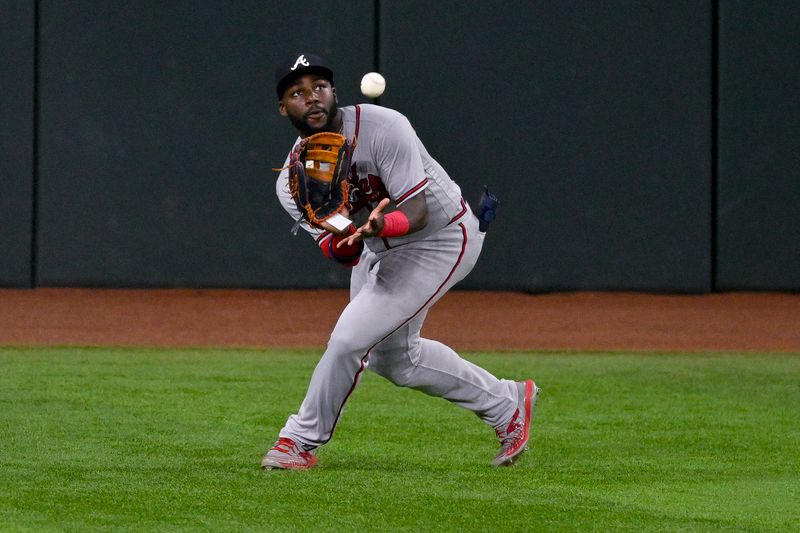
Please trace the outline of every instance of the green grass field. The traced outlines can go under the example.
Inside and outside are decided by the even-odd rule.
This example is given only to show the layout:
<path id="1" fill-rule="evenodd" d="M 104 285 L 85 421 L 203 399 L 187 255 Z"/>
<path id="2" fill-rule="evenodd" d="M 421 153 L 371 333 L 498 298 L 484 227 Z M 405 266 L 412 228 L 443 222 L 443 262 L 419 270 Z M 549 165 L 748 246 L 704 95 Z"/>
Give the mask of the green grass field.
<path id="1" fill-rule="evenodd" d="M 492 430 L 470 413 L 414 391 L 398 388 L 368 372 L 349 402 L 332 441 L 319 452 L 321 467 L 307 472 L 261 471 L 257 465 L 288 415 L 298 407 L 319 353 L 229 350 L 38 349 L 2 348 L 0 352 L 0 529 L 6 531 L 122 530 L 137 531 L 532 531 L 578 530 L 675 531 L 798 531 L 800 527 L 800 355 L 707 355 L 508 353 L 463 355 L 505 378 L 534 377 L 543 389 L 530 450 L 516 467 L 497 469 L 488 465 L 498 447 Z"/>

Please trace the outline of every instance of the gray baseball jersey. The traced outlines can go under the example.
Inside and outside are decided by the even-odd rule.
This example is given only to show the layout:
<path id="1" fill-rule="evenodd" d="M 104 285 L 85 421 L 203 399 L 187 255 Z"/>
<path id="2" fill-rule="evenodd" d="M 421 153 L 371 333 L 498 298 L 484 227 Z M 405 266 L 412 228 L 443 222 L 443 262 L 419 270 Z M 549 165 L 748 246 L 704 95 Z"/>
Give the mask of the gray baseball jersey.
<path id="1" fill-rule="evenodd" d="M 428 153 L 405 116 L 392 110 L 372 104 L 340 108 L 344 121 L 343 133 L 351 140 L 357 139 L 350 174 L 352 216 L 364 218 L 383 197 L 391 199 L 390 210 L 417 195 L 424 194 L 428 210 L 427 225 L 419 231 L 397 238 L 372 237 L 366 240 L 363 253 L 351 276 L 350 302 L 342 313 L 332 333 L 326 350 L 313 373 L 307 393 L 298 413 L 291 415 L 279 435 L 291 438 L 309 448 L 321 445 L 330 439 L 345 402 L 353 391 L 363 370 L 367 367 L 398 385 L 409 387 L 443 398 L 472 411 L 493 427 L 508 422 L 519 399 L 515 382 L 497 378 L 485 370 L 465 360 L 445 344 L 419 337 L 428 310 L 442 295 L 471 271 L 480 253 L 485 235 L 479 231 L 477 220 L 462 197 L 460 188 Z M 277 180 L 276 191 L 281 204 L 295 221 L 301 216 L 288 191 L 288 171 L 282 171 Z M 320 243 L 329 233 L 302 223 L 302 227 Z"/>
<path id="2" fill-rule="evenodd" d="M 393 110 L 373 105 L 361 105 L 341 108 L 344 124 L 343 134 L 350 139 L 358 139 L 352 158 L 350 180 L 350 190 L 351 214 L 360 213 L 362 219 L 384 197 L 392 200 L 387 212 L 416 195 L 424 192 L 428 209 L 428 221 L 426 227 L 420 231 L 401 237 L 386 239 L 376 237 L 369 239 L 365 243 L 370 250 L 379 251 L 413 241 L 421 240 L 441 229 L 466 212 L 466 203 L 463 199 L 460 188 L 428 153 L 406 117 Z M 295 220 L 300 217 L 300 212 L 289 194 L 288 181 L 288 170 L 283 170 L 277 180 L 276 191 L 282 205 Z M 317 239 L 325 232 L 303 223 L 302 227 Z"/>

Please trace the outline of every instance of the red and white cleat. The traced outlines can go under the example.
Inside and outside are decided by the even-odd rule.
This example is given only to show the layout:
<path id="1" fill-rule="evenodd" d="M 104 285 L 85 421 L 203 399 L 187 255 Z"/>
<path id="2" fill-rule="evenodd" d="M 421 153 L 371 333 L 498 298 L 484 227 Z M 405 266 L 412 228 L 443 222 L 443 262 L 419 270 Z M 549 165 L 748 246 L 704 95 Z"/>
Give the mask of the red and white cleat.
<path id="1" fill-rule="evenodd" d="M 261 467 L 265 469 L 286 469 L 303 470 L 311 468 L 317 463 L 317 457 L 313 454 L 313 450 L 306 450 L 299 444 L 289 438 L 281 437 L 267 453 L 261 461 Z"/>
<path id="2" fill-rule="evenodd" d="M 493 466 L 503 466 L 510 465 L 514 462 L 527 450 L 531 424 L 538 395 L 540 390 L 532 380 L 518 383 L 520 401 L 509 423 L 495 429 L 497 436 L 500 441 L 501 450 L 493 460 Z"/>

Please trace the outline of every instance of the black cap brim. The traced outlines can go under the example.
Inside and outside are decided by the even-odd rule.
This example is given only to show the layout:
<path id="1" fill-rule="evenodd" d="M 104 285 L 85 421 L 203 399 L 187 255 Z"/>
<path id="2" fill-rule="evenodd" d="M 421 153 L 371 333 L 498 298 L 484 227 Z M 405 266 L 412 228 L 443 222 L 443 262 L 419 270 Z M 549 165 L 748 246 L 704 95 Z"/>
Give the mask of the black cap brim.
<path id="1" fill-rule="evenodd" d="M 315 74 L 324 77 L 334 85 L 334 77 L 333 72 L 322 58 L 313 54 L 299 54 L 294 56 L 288 61 L 277 68 L 275 72 L 276 86 L 276 92 L 279 100 L 281 100 L 286 89 L 296 78 L 305 74 Z"/>

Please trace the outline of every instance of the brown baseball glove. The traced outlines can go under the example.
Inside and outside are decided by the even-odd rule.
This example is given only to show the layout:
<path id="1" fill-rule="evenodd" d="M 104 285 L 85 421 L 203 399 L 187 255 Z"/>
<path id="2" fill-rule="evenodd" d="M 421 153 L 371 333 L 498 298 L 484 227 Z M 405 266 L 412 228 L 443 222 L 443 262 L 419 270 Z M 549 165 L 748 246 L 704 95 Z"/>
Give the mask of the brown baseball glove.
<path id="1" fill-rule="evenodd" d="M 290 154 L 289 168 L 289 187 L 291 195 L 305 220 L 313 226 L 320 227 L 323 222 L 344 208 L 349 208 L 349 185 L 347 180 L 353 147 L 346 137 L 336 133 L 325 132 L 312 135 L 302 140 Z"/>

